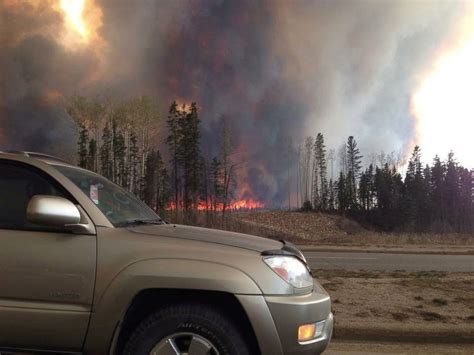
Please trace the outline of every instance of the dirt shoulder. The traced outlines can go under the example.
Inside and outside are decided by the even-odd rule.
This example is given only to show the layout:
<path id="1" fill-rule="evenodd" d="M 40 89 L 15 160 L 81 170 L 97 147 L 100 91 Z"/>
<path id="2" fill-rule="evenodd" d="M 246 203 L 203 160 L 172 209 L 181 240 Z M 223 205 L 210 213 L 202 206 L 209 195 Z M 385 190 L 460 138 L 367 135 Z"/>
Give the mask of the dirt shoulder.
<path id="1" fill-rule="evenodd" d="M 332 270 L 316 270 L 314 275 L 329 293 L 332 299 L 336 322 L 335 331 L 335 339 L 349 340 L 413 342 L 426 343 L 463 343 L 474 344 L 474 273 L 409 272 L 379 272 Z"/>
<path id="2" fill-rule="evenodd" d="M 437 343 L 433 344 L 428 343 L 424 344 L 414 343 L 375 342 L 361 341 L 343 341 L 335 339 L 330 343 L 328 349 L 323 353 L 326 355 L 339 355 L 343 354 L 352 355 L 379 354 L 412 354 L 450 355 L 454 354 L 461 355 L 470 355 L 474 354 L 474 344 L 441 344 Z"/>

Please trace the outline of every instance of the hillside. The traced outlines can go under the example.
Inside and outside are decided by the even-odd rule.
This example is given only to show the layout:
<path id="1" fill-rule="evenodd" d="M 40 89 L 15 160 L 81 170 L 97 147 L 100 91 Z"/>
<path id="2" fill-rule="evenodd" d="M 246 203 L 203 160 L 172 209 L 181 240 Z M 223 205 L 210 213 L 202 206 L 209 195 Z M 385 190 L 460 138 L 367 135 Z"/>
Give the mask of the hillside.
<path id="1" fill-rule="evenodd" d="M 403 245 L 407 244 L 432 245 L 474 245 L 474 236 L 466 234 L 441 234 L 393 233 L 384 233 L 366 229 L 354 220 L 343 216 L 333 214 L 280 211 L 260 211 L 258 212 L 240 212 L 232 214 L 232 218 L 244 232 L 256 234 L 273 238 L 285 239 L 300 244 L 379 245 Z"/>

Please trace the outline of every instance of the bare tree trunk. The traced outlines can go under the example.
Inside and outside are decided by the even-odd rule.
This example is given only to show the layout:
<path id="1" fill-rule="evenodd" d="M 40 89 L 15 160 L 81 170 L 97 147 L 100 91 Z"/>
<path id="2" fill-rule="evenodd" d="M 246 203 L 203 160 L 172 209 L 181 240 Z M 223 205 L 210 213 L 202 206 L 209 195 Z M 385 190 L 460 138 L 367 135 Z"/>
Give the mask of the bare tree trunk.
<path id="1" fill-rule="evenodd" d="M 296 196 L 297 200 L 296 203 L 296 207 L 299 208 L 300 206 L 300 183 L 301 175 L 301 149 L 302 148 L 298 147 L 297 162 L 297 167 L 296 176 L 297 174 L 296 183 Z"/>
<path id="2" fill-rule="evenodd" d="M 291 208 L 291 189 L 290 170 L 290 160 L 291 146 L 291 142 L 289 139 L 288 146 L 288 153 L 287 160 L 288 166 L 287 164 L 288 182 L 288 209 L 290 212 Z"/>

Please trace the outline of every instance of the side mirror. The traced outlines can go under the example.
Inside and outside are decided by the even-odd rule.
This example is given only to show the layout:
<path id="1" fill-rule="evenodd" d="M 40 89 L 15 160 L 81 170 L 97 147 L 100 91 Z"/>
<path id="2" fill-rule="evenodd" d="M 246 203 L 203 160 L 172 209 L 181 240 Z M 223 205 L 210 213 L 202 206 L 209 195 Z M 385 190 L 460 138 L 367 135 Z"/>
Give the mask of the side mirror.
<path id="1" fill-rule="evenodd" d="M 32 223 L 40 225 L 56 227 L 64 227 L 67 225 L 75 225 L 80 223 L 81 219 L 81 215 L 77 207 L 70 201 L 61 197 L 45 195 L 35 195 L 30 200 L 27 207 L 27 220 Z"/>

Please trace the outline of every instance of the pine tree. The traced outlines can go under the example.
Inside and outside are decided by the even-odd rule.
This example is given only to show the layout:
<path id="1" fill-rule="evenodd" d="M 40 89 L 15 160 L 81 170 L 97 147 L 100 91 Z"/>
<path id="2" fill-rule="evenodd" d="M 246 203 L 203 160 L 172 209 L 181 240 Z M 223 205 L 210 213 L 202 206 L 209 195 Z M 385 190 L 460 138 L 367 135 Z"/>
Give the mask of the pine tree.
<path id="1" fill-rule="evenodd" d="M 346 187 L 349 205 L 351 209 L 357 209 L 357 182 L 359 178 L 361 170 L 362 162 L 362 155 L 361 155 L 356 141 L 353 136 L 349 136 L 347 141 L 346 150 L 346 160 L 347 168 L 346 166 L 347 176 L 347 185 Z"/>
<path id="2" fill-rule="evenodd" d="M 197 210 L 199 199 L 200 165 L 200 132 L 199 127 L 200 121 L 198 117 L 197 107 L 196 103 L 192 103 L 188 111 L 183 107 L 181 114 L 181 119 L 178 120 L 178 128 L 181 139 L 178 151 L 179 160 L 182 165 L 183 191 L 183 205 L 185 210 L 189 210 L 192 206 Z"/>
<path id="3" fill-rule="evenodd" d="M 168 206 L 169 192 L 169 187 L 168 183 L 169 177 L 162 158 L 159 151 L 151 150 L 147 157 L 145 174 L 144 179 L 144 199 L 147 204 L 156 211 L 162 211 Z"/>
<path id="4" fill-rule="evenodd" d="M 93 137 L 89 142 L 88 154 L 87 159 L 87 169 L 91 170 L 92 171 L 97 172 L 96 160 L 97 152 L 97 145 L 96 141 Z"/>
<path id="5" fill-rule="evenodd" d="M 347 197 L 347 193 L 346 180 L 347 180 L 342 171 L 341 170 L 337 184 L 337 195 L 338 207 L 339 211 L 343 213 L 347 210 L 348 204 Z"/>
<path id="6" fill-rule="evenodd" d="M 158 211 L 164 211 L 167 207 L 169 202 L 170 196 L 170 188 L 169 184 L 170 178 L 168 172 L 163 163 L 162 168 L 159 175 L 159 188 L 157 191 L 157 207 Z"/>
<path id="7" fill-rule="evenodd" d="M 327 209 L 328 197 L 327 175 L 326 152 L 324 141 L 324 137 L 322 133 L 318 133 L 316 138 L 314 147 L 315 153 L 314 157 L 317 167 L 318 181 L 319 179 L 318 194 L 319 200 L 317 201 L 317 205 L 315 205 L 318 209 L 323 210 Z"/>
<path id="8" fill-rule="evenodd" d="M 200 146 L 200 141 L 201 137 L 200 130 L 200 120 L 198 116 L 197 104 L 194 101 L 191 105 L 190 111 L 187 116 L 188 126 L 188 134 L 189 138 L 187 140 L 187 159 L 189 162 L 189 177 L 188 181 L 189 185 L 189 191 L 194 209 L 198 209 L 201 177 L 202 165 L 202 160 Z"/>
<path id="9" fill-rule="evenodd" d="M 212 204 L 210 201 L 211 191 L 210 192 L 211 187 L 209 167 L 209 163 L 207 159 L 202 156 L 200 162 L 200 178 L 199 176 L 200 181 L 199 198 L 200 204 L 205 210 L 207 214 L 211 208 Z"/>
<path id="10" fill-rule="evenodd" d="M 431 192 L 433 206 L 432 213 L 432 223 L 440 225 L 442 224 L 446 217 L 446 213 L 444 203 L 443 204 L 445 194 L 444 189 L 444 183 L 446 171 L 446 168 L 444 164 L 438 156 L 434 157 L 433 165 L 431 168 L 431 180 L 432 194 Z"/>
<path id="11" fill-rule="evenodd" d="M 83 168 L 87 168 L 88 154 L 88 148 L 87 150 L 88 142 L 88 131 L 84 123 L 83 125 L 83 122 L 80 126 L 78 144 L 78 165 Z"/>
<path id="12" fill-rule="evenodd" d="M 401 216 L 401 195 L 403 187 L 403 182 L 400 174 L 397 172 L 395 167 L 390 167 L 389 163 L 385 163 L 382 168 L 376 167 L 374 176 L 372 189 L 373 193 L 372 197 L 375 201 L 373 213 L 369 213 L 369 220 L 379 226 L 384 230 L 388 231 L 401 226 L 402 221 Z"/>
<path id="13" fill-rule="evenodd" d="M 315 169 L 311 169 L 312 154 L 313 146 L 314 142 L 312 137 L 308 136 L 305 139 L 303 155 L 302 160 L 303 158 L 302 167 L 302 189 L 303 197 L 302 202 L 309 202 L 312 197 L 312 190 L 313 182 L 312 171 Z"/>
<path id="14" fill-rule="evenodd" d="M 446 163 L 446 173 L 444 185 L 444 194 L 445 192 L 444 200 L 446 208 L 447 214 L 447 222 L 450 229 L 455 230 L 457 229 L 458 211 L 458 204 L 460 199 L 459 192 L 460 183 L 459 182 L 458 165 L 454 158 L 454 153 L 450 152 L 448 155 L 448 159 Z"/>
<path id="15" fill-rule="evenodd" d="M 232 161 L 231 157 L 234 151 L 234 144 L 231 129 L 226 119 L 222 120 L 220 139 L 221 137 L 219 160 L 221 165 L 222 177 L 222 185 L 223 189 L 222 194 L 222 220 L 224 221 L 227 208 L 230 201 L 233 197 L 233 194 L 236 187 L 236 171 L 238 164 Z"/>
<path id="16" fill-rule="evenodd" d="M 213 211 L 217 211 L 218 207 L 222 200 L 224 189 L 223 179 L 222 172 L 222 165 L 218 158 L 214 157 L 211 162 L 210 169 L 210 177 L 212 186 L 211 187 L 211 203 Z"/>
<path id="17" fill-rule="evenodd" d="M 362 172 L 360 177 L 359 186 L 359 197 L 362 207 L 363 211 L 368 211 L 369 209 L 370 192 L 368 171 L 367 170 L 363 172 Z"/>
<path id="18" fill-rule="evenodd" d="M 458 231 L 466 233 L 468 232 L 472 232 L 474 227 L 474 212 L 472 194 L 472 190 L 473 186 L 472 181 L 471 171 L 462 167 L 459 167 L 460 187 L 460 192 L 459 194 L 460 198 L 459 203 L 457 207 L 459 211 L 459 226 Z"/>
<path id="19" fill-rule="evenodd" d="M 407 224 L 408 228 L 411 230 L 419 231 L 422 227 L 421 212 L 422 204 L 425 200 L 424 195 L 424 188 L 423 173 L 421 159 L 421 150 L 419 146 L 415 146 L 411 157 L 409 161 L 405 181 L 405 192 L 404 201 Z"/>
<path id="20" fill-rule="evenodd" d="M 177 104 L 174 100 L 170 107 L 167 121 L 168 129 L 169 134 L 166 140 L 168 145 L 171 157 L 172 171 L 172 176 L 173 182 L 172 187 L 174 191 L 174 206 L 177 212 L 179 208 L 179 191 L 180 187 L 179 180 L 180 149 L 181 141 L 181 132 L 179 128 L 180 113 L 178 111 Z"/>

